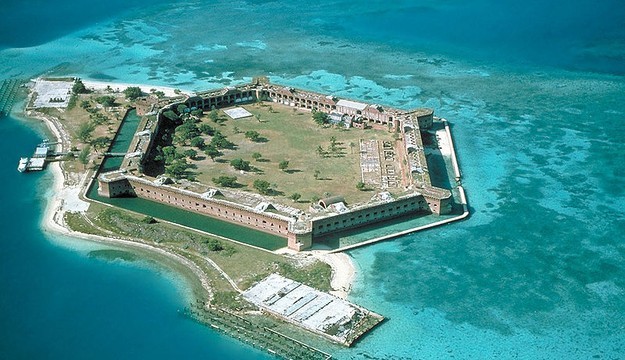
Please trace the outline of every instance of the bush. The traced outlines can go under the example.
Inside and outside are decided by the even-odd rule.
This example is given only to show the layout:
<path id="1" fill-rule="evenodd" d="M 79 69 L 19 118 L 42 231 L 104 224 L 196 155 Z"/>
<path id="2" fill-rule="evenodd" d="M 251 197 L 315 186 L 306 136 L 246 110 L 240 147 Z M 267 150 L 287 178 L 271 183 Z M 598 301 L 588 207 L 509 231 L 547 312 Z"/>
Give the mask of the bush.
<path id="1" fill-rule="evenodd" d="M 83 94 L 88 93 L 88 91 L 85 86 L 83 82 L 79 79 L 78 78 L 72 87 L 72 93 L 75 94 Z"/>
<path id="2" fill-rule="evenodd" d="M 106 95 L 107 96 L 103 96 L 96 98 L 96 102 L 97 102 L 102 105 L 107 107 L 111 107 L 115 105 L 115 100 L 116 100 L 114 96 Z"/>
<path id="3" fill-rule="evenodd" d="M 268 195 L 272 192 L 271 185 L 270 183 L 264 180 L 263 180 L 258 179 L 253 182 L 253 187 L 257 190 L 262 194 L 264 195 Z"/>
<path id="4" fill-rule="evenodd" d="M 248 162 L 239 158 L 235 159 L 233 159 L 230 163 L 231 166 L 237 170 L 248 171 L 251 169 L 249 160 Z"/>
<path id="5" fill-rule="evenodd" d="M 139 97 L 143 95 L 142 91 L 140 87 L 127 87 L 123 92 L 127 99 L 130 100 L 134 100 Z"/>
<path id="6" fill-rule="evenodd" d="M 209 238 L 204 240 L 205 245 L 206 245 L 208 250 L 210 251 L 217 252 L 224 250 L 224 247 L 220 240 Z"/>
<path id="7" fill-rule="evenodd" d="M 212 180 L 215 184 L 226 187 L 236 187 L 237 185 L 237 177 L 235 176 L 220 176 L 217 178 L 212 178 Z"/>
<path id="8" fill-rule="evenodd" d="M 153 224 L 158 222 L 154 219 L 154 218 L 150 216 L 145 216 L 141 221 L 146 224 Z"/>
<path id="9" fill-rule="evenodd" d="M 257 131 L 251 130 L 245 132 L 245 137 L 255 142 L 259 140 L 260 139 L 260 135 Z"/>

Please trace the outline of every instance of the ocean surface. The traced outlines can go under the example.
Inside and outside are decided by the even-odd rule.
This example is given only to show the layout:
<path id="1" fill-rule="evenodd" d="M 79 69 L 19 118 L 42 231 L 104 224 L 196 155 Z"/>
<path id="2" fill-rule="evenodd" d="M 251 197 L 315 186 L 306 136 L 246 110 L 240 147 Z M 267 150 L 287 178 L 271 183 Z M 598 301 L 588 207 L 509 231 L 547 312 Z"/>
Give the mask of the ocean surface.
<path id="1" fill-rule="evenodd" d="M 86 0 L 62 0 L 53 2 L 5 0 L 0 19 L 0 78 L 73 75 L 91 79 L 166 85 L 192 91 L 246 82 L 256 75 L 269 75 L 274 82 L 402 108 L 428 106 L 451 123 L 472 215 L 468 220 L 350 252 L 358 271 L 350 299 L 389 318 L 352 349 L 328 348 L 339 359 L 625 359 L 625 99 L 625 6 L 620 0 L 534 1 L 298 1 L 110 1 L 100 6 Z M 0 118 L 0 171 L 2 175 L 0 222 L 0 359 L 108 359 L 113 358 L 264 359 L 268 356 L 198 324 L 182 314 L 189 297 L 183 277 L 149 260 L 113 260 L 89 255 L 104 246 L 48 234 L 40 228 L 42 212 L 49 196 L 50 173 L 21 174 L 16 171 L 18 157 L 29 154 L 45 133 L 38 122 L 19 119 L 17 106 L 13 117 Z"/>

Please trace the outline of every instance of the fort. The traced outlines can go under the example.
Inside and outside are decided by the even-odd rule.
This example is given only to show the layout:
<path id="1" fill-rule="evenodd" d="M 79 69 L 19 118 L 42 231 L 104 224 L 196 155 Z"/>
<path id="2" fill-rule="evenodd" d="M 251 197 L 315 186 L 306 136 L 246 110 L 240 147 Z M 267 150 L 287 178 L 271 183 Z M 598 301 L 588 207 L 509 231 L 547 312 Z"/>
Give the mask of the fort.
<path id="1" fill-rule="evenodd" d="M 256 78 L 249 84 L 197 93 L 192 96 L 180 97 L 169 101 L 140 99 L 137 103 L 137 113 L 156 115 L 151 117 L 144 117 L 119 170 L 101 174 L 98 178 L 98 194 L 107 197 L 138 197 L 159 202 L 273 234 L 287 239 L 288 248 L 299 251 L 311 248 L 316 240 L 330 233 L 352 229 L 413 214 L 430 213 L 438 215 L 452 212 L 453 198 L 451 190 L 433 186 L 430 175 L 423 137 L 436 123 L 433 110 L 421 108 L 407 111 L 385 106 L 360 102 L 269 83 L 265 78 Z M 166 115 L 178 112 L 182 104 L 185 111 L 201 110 L 206 111 L 228 109 L 243 105 L 270 104 L 299 111 L 326 113 L 328 121 L 336 127 L 359 132 L 360 140 L 354 146 L 358 151 L 361 183 L 370 189 L 373 195 L 368 201 L 346 202 L 344 194 L 333 194 L 311 202 L 307 210 L 273 196 L 194 182 L 173 180 L 146 171 L 154 160 L 154 152 L 161 144 L 163 125 L 170 120 Z M 387 139 L 379 139 L 368 135 L 368 129 L 388 133 Z M 299 131 L 294 127 L 284 131 Z"/>

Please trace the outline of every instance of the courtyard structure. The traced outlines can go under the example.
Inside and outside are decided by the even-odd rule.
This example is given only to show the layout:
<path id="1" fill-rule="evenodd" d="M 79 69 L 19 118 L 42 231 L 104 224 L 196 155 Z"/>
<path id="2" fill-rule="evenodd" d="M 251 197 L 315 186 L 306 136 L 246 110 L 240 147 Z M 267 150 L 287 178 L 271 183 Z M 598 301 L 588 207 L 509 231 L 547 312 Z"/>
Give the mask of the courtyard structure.
<path id="1" fill-rule="evenodd" d="M 125 159 L 119 171 L 101 174 L 98 179 L 100 196 L 137 196 L 260 230 L 286 238 L 289 249 L 300 251 L 312 247 L 316 239 L 328 234 L 415 214 L 446 214 L 452 211 L 453 198 L 450 190 L 432 186 L 421 133 L 433 127 L 434 115 L 431 109 L 402 110 L 375 104 L 368 104 L 269 83 L 266 79 L 258 78 L 249 84 L 199 93 L 172 102 L 158 109 L 155 120 L 144 119 L 129 150 L 136 156 Z M 195 121 L 208 133 L 195 137 L 211 144 L 217 136 L 231 143 L 219 148 L 213 157 L 195 156 L 189 160 L 197 170 L 192 181 L 171 179 L 154 170 L 166 147 L 171 147 L 179 126 Z M 191 144 L 180 141 L 176 154 L 193 149 Z M 233 160 L 247 162 L 245 170 L 232 167 Z M 215 111 L 222 111 L 236 121 L 214 116 Z M 225 187 L 217 182 L 220 177 L 229 181 Z M 324 124 L 316 125 L 313 117 L 321 118 Z M 211 111 L 211 122 L 201 113 Z"/>

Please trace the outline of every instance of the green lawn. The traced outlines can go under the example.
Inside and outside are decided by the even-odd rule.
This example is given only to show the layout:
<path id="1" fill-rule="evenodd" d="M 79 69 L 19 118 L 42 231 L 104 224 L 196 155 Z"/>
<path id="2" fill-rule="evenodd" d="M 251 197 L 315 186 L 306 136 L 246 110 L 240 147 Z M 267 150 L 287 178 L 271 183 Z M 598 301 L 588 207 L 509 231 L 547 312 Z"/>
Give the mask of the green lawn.
<path id="1" fill-rule="evenodd" d="M 236 150 L 223 150 L 224 155 L 215 161 L 205 158 L 193 162 L 197 167 L 199 181 L 206 184 L 213 184 L 212 179 L 221 175 L 236 176 L 243 189 L 255 191 L 252 185 L 255 179 L 265 180 L 275 186 L 280 201 L 306 209 L 312 196 L 324 197 L 324 193 L 344 196 L 349 204 L 368 200 L 373 194 L 357 190 L 356 185 L 361 179 L 359 152 L 359 139 L 393 140 L 393 134 L 383 130 L 340 129 L 332 127 L 322 127 L 314 123 L 310 112 L 291 108 L 283 105 L 263 103 L 242 106 L 256 116 L 237 120 L 229 119 L 217 125 L 204 115 L 203 121 L 220 130 L 229 140 L 237 145 Z M 241 158 L 251 162 L 253 171 L 243 173 L 232 168 L 229 163 L 234 158 Z M 257 131 L 261 136 L 261 141 L 255 142 L 245 138 L 245 131 Z M 303 195 L 296 205 L 287 197 L 294 193 Z M 334 153 L 330 152 L 331 137 L 335 137 L 338 151 Z M 287 171 L 280 170 L 278 164 L 284 160 L 290 161 Z M 256 151 L 262 155 L 261 161 L 255 161 L 252 156 Z M 320 156 L 316 150 L 320 145 L 326 152 L 326 156 Z M 220 117 L 227 118 L 225 114 L 220 110 Z M 210 137 L 205 135 L 206 142 L 210 142 Z M 256 115 L 260 115 L 260 121 L 257 120 Z M 318 170 L 318 179 L 314 178 Z"/>

